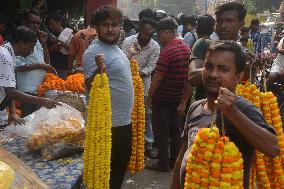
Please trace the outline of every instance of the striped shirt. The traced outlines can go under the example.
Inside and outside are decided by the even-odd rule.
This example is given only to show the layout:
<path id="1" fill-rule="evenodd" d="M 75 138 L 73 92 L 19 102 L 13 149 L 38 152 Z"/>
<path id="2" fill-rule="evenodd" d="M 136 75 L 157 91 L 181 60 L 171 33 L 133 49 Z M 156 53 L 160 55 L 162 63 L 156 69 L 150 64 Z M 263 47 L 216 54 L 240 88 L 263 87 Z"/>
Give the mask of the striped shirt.
<path id="1" fill-rule="evenodd" d="M 188 70 L 190 54 L 191 50 L 187 45 L 183 43 L 181 39 L 176 38 L 171 41 L 162 49 L 155 71 L 156 72 L 164 77 L 159 86 L 155 92 L 153 96 L 153 101 L 174 102 L 180 102 L 182 96 L 184 91 L 184 87 L 188 76 Z"/>

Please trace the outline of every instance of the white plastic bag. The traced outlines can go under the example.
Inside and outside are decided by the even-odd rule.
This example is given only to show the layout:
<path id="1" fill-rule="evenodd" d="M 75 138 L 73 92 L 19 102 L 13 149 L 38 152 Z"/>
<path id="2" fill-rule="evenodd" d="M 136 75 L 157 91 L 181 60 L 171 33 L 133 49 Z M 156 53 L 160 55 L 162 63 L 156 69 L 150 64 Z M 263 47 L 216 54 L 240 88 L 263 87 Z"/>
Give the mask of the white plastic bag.
<path id="1" fill-rule="evenodd" d="M 83 148 L 84 134 L 84 120 L 82 117 L 80 112 L 73 108 L 61 102 L 62 105 L 55 108 L 51 109 L 42 108 L 30 115 L 25 118 L 26 121 L 25 125 L 15 126 L 10 126 L 5 129 L 5 133 L 15 134 L 19 136 L 27 138 L 27 148 L 31 151 L 38 151 L 42 150 L 46 152 L 48 147 L 49 151 L 52 155 L 46 153 L 42 153 L 45 159 L 54 159 L 58 155 L 50 151 L 50 146 L 58 146 L 64 149 L 69 149 L 68 146 L 69 144 L 75 150 L 74 145 L 78 146 L 78 152 Z M 59 151 L 61 149 L 55 149 L 57 154 L 58 151 L 62 154 L 65 154 Z"/>

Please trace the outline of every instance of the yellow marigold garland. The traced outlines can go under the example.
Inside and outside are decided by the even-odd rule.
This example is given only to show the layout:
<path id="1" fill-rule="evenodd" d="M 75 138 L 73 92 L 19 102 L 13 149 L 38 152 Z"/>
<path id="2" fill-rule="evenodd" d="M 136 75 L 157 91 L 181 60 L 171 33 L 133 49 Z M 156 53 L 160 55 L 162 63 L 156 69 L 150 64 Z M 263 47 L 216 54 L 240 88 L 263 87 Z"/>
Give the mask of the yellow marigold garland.
<path id="1" fill-rule="evenodd" d="M 145 120 L 145 114 L 144 97 L 144 93 L 143 82 L 139 74 L 139 69 L 137 61 L 133 60 L 131 62 L 131 69 L 133 82 L 134 90 L 134 104 L 132 114 L 132 154 L 128 165 L 128 169 L 133 173 L 135 172 L 142 171 L 144 168 L 144 142 Z"/>
<path id="2" fill-rule="evenodd" d="M 88 108 L 88 116 L 86 130 L 85 146 L 83 158 L 84 162 L 83 177 L 83 182 L 88 189 L 104 189 L 109 188 L 110 172 L 111 145 L 111 129 L 112 125 L 111 118 L 111 109 L 110 92 L 107 75 L 105 73 L 97 75 L 92 83 L 92 87 L 90 93 L 90 98 Z"/>
<path id="3" fill-rule="evenodd" d="M 199 130 L 197 134 L 189 156 L 186 168 L 186 173 L 184 189 L 203 188 L 217 189 L 220 188 L 228 188 L 239 189 L 243 188 L 243 162 L 242 155 L 237 148 L 233 142 L 230 142 L 228 137 L 220 137 L 218 128 L 215 127 L 211 128 L 203 128 Z"/>

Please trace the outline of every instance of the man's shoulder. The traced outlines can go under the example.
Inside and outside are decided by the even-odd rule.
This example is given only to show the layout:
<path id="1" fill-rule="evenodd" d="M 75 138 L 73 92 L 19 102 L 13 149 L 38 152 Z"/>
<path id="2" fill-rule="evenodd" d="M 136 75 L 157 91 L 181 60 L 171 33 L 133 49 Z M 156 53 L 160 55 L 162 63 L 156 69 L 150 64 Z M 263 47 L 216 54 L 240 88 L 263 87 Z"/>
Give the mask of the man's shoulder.
<path id="1" fill-rule="evenodd" d="M 152 47 L 154 49 L 159 49 L 160 51 L 160 47 L 158 43 L 153 39 L 151 39 L 150 42 L 150 47 Z"/>
<path id="2" fill-rule="evenodd" d="M 126 38 L 125 39 L 123 42 L 124 43 L 134 43 L 137 39 L 137 35 L 133 35 L 131 36 L 130 36 Z"/>

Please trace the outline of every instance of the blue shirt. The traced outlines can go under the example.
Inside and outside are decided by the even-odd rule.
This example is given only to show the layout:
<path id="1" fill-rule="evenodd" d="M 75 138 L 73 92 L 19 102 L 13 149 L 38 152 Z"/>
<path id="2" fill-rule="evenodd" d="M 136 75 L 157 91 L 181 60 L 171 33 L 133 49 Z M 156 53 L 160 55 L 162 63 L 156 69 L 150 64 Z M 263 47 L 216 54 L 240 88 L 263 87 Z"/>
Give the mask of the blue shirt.
<path id="1" fill-rule="evenodd" d="M 254 50 L 254 54 L 258 54 L 262 53 L 262 34 L 258 31 L 254 33 L 250 32 L 250 36 L 253 42 Z"/>
<path id="2" fill-rule="evenodd" d="M 95 56 L 98 54 L 104 54 L 105 57 L 106 71 L 108 77 L 110 89 L 111 102 L 112 112 L 112 126 L 115 127 L 128 125 L 131 123 L 131 119 L 132 109 L 134 101 L 134 95 L 132 79 L 130 67 L 130 63 L 127 57 L 117 45 L 110 45 L 103 42 L 97 39 L 93 44 L 91 44 L 85 52 L 83 58 L 83 67 L 85 76 L 85 80 L 89 78 L 96 71 L 97 67 L 95 60 Z"/>
<path id="3" fill-rule="evenodd" d="M 26 72 L 17 72 L 17 87 L 19 91 L 24 92 L 32 93 L 36 94 L 37 89 L 38 87 L 42 82 L 45 76 L 45 71 L 40 69 L 30 71 Z M 35 44 L 33 53 L 28 56 L 25 58 L 18 56 L 16 58 L 16 67 L 32 64 L 41 64 L 45 63 L 44 60 L 44 56 L 43 49 L 39 41 L 37 40 L 36 44 Z"/>

